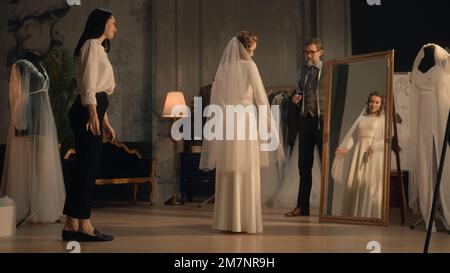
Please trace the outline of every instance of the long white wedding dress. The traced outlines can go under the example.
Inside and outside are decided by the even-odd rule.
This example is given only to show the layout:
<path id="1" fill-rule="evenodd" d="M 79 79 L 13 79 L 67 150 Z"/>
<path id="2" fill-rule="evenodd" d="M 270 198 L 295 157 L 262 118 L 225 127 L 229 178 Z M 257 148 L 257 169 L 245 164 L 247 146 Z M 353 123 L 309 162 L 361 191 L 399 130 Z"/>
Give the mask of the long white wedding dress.
<path id="1" fill-rule="evenodd" d="M 216 179 L 213 229 L 224 231 L 258 233 L 263 231 L 262 221 L 260 171 L 261 167 L 266 167 L 284 158 L 282 146 L 278 145 L 274 151 L 265 151 L 260 147 L 264 143 L 260 138 L 252 139 L 248 137 L 241 140 L 236 140 L 238 130 L 259 134 L 260 128 L 258 122 L 258 128 L 249 125 L 257 117 L 251 113 L 245 113 L 242 120 L 245 125 L 240 127 L 237 118 L 232 126 L 226 123 L 222 126 L 223 132 L 233 129 L 235 138 L 231 140 L 203 140 L 200 166 L 202 170 L 216 169 Z M 269 117 L 273 117 L 265 90 L 256 65 L 243 46 L 235 36 L 229 42 L 222 56 L 211 91 L 211 105 L 217 105 L 222 109 L 225 117 L 226 106 L 265 106 L 269 113 Z M 272 137 L 279 142 L 278 129 L 271 118 Z M 208 129 L 208 123 L 218 117 L 212 114 L 204 127 Z"/>

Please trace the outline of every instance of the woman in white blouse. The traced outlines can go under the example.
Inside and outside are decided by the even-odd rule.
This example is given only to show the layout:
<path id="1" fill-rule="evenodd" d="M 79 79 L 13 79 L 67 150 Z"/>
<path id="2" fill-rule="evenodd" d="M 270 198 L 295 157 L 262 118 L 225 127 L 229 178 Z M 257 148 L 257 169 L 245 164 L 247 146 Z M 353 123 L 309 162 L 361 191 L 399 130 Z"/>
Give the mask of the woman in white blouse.
<path id="1" fill-rule="evenodd" d="M 108 96 L 112 94 L 115 87 L 113 70 L 107 54 L 109 47 L 109 40 L 113 39 L 116 32 L 115 19 L 111 12 L 100 9 L 95 9 L 90 14 L 83 32 L 74 53 L 77 78 L 77 99 L 70 111 L 69 119 L 74 136 L 79 168 L 66 184 L 66 199 L 64 213 L 67 217 L 66 225 L 62 232 L 62 240 L 67 241 L 82 241 L 97 242 L 113 240 L 113 236 L 104 234 L 95 229 L 90 220 L 92 199 L 95 182 L 95 176 L 99 163 L 102 145 L 102 132 L 112 142 L 115 138 L 115 133 L 109 122 L 107 113 L 108 103 Z"/>

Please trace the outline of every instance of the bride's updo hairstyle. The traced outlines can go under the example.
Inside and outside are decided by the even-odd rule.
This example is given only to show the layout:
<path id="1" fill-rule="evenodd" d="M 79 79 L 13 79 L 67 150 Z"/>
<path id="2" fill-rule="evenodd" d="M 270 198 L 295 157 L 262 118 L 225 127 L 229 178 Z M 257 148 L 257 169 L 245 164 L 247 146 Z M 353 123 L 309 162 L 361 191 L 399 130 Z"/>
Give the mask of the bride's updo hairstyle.
<path id="1" fill-rule="evenodd" d="M 245 48 L 246 50 L 250 49 L 252 45 L 258 41 L 258 39 L 255 35 L 250 32 L 246 31 L 242 31 L 238 33 L 236 37 Z"/>

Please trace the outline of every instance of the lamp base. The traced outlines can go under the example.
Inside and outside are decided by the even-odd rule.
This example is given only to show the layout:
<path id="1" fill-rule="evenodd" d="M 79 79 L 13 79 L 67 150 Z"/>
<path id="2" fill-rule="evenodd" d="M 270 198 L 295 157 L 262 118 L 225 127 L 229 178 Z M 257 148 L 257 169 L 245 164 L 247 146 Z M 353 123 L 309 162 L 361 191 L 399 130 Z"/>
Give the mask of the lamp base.
<path id="1" fill-rule="evenodd" d="M 184 205 L 184 201 L 179 198 L 174 194 L 171 198 L 164 202 L 166 203 L 163 204 L 168 205 Z"/>

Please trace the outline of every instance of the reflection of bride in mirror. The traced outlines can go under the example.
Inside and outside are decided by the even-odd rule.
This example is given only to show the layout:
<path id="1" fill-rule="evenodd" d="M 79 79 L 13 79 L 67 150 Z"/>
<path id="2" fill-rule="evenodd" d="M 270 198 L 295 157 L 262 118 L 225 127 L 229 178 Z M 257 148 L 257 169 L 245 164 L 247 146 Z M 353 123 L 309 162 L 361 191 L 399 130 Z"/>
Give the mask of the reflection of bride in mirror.
<path id="1" fill-rule="evenodd" d="M 351 217 L 381 218 L 382 213 L 382 195 L 384 147 L 384 130 L 385 126 L 384 105 L 384 97 L 377 92 L 369 93 L 367 104 L 363 111 L 344 138 L 342 142 L 336 150 L 336 154 L 332 169 L 332 177 L 336 183 L 342 183 L 345 188 L 343 195 L 341 211 L 340 215 Z"/>

